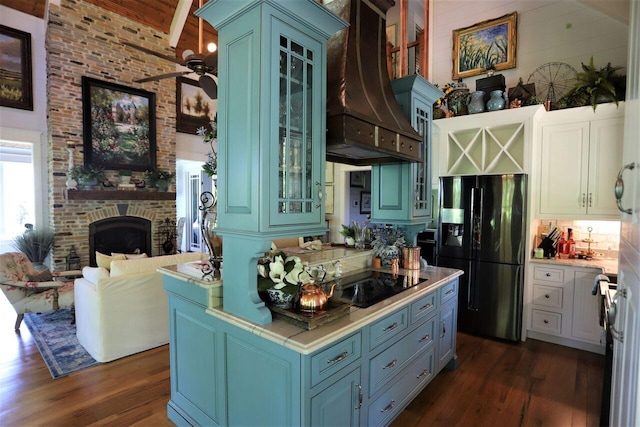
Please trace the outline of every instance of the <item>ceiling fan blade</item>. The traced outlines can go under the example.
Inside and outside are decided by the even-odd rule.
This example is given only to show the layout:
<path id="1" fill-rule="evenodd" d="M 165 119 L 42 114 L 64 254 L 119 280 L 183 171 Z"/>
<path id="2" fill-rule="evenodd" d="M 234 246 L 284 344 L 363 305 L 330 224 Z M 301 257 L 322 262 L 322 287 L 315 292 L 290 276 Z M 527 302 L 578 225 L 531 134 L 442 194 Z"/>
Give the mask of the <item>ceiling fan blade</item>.
<path id="1" fill-rule="evenodd" d="M 172 56 L 163 54 L 141 46 L 136 45 L 132 43 L 126 41 L 122 41 L 122 45 L 123 44 L 138 50 L 172 62 L 185 66 L 185 63 Z"/>
<path id="2" fill-rule="evenodd" d="M 212 99 L 217 99 L 217 85 L 213 78 L 207 75 L 204 75 L 199 78 L 199 83 L 201 87 L 208 96 Z"/>
<path id="3" fill-rule="evenodd" d="M 213 52 L 214 53 L 209 54 L 203 58 L 203 60 L 204 64 L 211 68 L 215 70 L 217 70 L 218 60 L 217 51 Z"/>
<path id="4" fill-rule="evenodd" d="M 176 72 L 159 75 L 140 79 L 134 81 L 138 83 L 146 82 L 151 81 L 157 81 L 163 79 L 169 78 L 178 77 L 188 74 L 189 74 L 193 71 L 182 71 L 180 72 Z"/>

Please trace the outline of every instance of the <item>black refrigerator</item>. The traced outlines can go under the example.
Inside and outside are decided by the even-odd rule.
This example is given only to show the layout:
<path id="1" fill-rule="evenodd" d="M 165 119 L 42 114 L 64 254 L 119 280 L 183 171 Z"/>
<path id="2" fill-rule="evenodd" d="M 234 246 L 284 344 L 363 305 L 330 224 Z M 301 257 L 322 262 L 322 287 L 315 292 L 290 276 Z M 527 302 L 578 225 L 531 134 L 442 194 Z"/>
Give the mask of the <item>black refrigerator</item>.
<path id="1" fill-rule="evenodd" d="M 514 341 L 520 340 L 522 325 L 527 175 L 522 174 L 440 177 L 437 265 L 464 270 L 464 275 L 460 277 L 458 321 L 458 330 L 473 334 Z"/>

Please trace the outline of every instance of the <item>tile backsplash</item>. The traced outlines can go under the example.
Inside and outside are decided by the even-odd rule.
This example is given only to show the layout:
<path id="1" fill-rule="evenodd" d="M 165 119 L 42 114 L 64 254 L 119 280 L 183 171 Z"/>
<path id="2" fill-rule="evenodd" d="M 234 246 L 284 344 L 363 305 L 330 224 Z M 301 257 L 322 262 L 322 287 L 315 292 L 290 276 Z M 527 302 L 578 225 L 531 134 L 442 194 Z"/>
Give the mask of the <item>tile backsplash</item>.
<path id="1" fill-rule="evenodd" d="M 539 227 L 551 224 L 552 228 L 557 226 L 561 231 L 565 231 L 565 237 L 568 237 L 567 229 L 572 227 L 576 249 L 586 249 L 588 244 L 582 240 L 589 238 L 589 227 L 591 227 L 591 233 L 590 237 L 593 241 L 591 244 L 591 249 L 604 255 L 610 257 L 617 257 L 617 252 L 619 248 L 620 234 L 620 221 L 614 221 L 570 220 L 543 219 L 538 222 Z"/>

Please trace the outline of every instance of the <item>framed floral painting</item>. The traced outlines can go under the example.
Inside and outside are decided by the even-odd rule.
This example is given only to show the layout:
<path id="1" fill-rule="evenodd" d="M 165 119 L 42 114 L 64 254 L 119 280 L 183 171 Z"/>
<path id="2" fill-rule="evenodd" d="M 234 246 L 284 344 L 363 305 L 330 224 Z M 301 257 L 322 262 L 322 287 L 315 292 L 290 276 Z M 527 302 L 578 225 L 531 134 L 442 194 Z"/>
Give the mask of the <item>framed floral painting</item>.
<path id="1" fill-rule="evenodd" d="M 31 35 L 25 32 L 0 25 L 0 76 L 0 106 L 8 107 L 27 110 L 33 110 L 32 75 L 31 40 Z"/>
<path id="2" fill-rule="evenodd" d="M 517 11 L 501 17 L 481 22 L 465 28 L 453 30 L 453 71 L 452 76 L 453 80 L 484 74 L 489 68 L 498 71 L 516 67 L 516 39 Z"/>
<path id="3" fill-rule="evenodd" d="M 82 77 L 84 164 L 94 166 L 117 170 L 121 169 L 138 171 L 155 170 L 156 162 L 155 93 L 89 78 Z"/>

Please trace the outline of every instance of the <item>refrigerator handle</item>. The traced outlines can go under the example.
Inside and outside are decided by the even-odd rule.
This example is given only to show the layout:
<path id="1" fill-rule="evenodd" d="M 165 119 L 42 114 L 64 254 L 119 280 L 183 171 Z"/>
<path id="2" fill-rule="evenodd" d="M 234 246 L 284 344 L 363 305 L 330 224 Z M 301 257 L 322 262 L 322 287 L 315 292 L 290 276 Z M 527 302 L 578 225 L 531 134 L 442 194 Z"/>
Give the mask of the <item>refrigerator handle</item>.
<path id="1" fill-rule="evenodd" d="M 481 233 L 483 193 L 483 189 L 473 187 L 471 190 L 471 210 L 470 214 L 471 226 L 471 258 L 475 259 L 477 255 L 477 251 L 479 251 L 481 247 Z"/>

